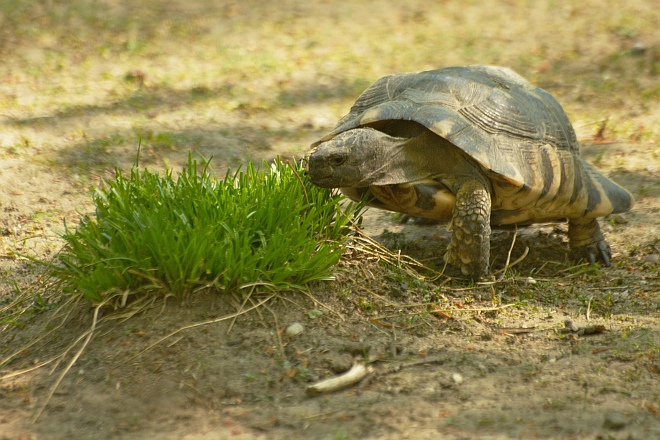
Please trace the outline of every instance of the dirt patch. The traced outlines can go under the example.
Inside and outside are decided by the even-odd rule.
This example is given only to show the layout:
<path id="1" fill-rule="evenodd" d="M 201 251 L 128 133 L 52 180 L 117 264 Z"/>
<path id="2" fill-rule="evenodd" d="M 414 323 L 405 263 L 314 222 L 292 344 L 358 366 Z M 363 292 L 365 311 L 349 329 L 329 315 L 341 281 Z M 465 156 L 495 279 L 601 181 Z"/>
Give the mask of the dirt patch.
<path id="1" fill-rule="evenodd" d="M 657 82 L 660 66 L 657 5 L 651 0 L 622 5 L 597 2 L 455 2 L 355 3 L 287 1 L 283 7 L 252 2 L 223 5 L 201 1 L 139 4 L 118 1 L 96 11 L 85 2 L 35 2 L 32 8 L 13 8 L 0 19 L 0 152 L 0 306 L 5 314 L 26 291 L 33 303 L 18 322 L 4 321 L 0 338 L 1 359 L 13 356 L 0 373 L 0 439 L 117 438 L 323 438 L 470 438 L 643 439 L 660 437 L 660 177 L 660 95 Z M 586 160 L 635 194 L 634 211 L 600 222 L 613 252 L 613 268 L 574 267 L 568 262 L 565 224 L 494 232 L 490 259 L 497 279 L 481 284 L 415 277 L 360 252 L 348 252 L 333 281 L 310 286 L 308 294 L 283 292 L 258 309 L 231 319 L 194 326 L 237 313 L 244 299 L 206 294 L 181 303 L 156 301 L 132 317 L 105 309 L 95 333 L 34 424 L 30 420 L 42 409 L 54 385 L 83 342 L 71 345 L 92 326 L 93 309 L 81 304 L 70 309 L 55 308 L 57 296 L 41 278 L 42 270 L 23 256 L 47 259 L 62 246 L 56 232 L 90 210 L 88 188 L 111 175 L 114 165 L 131 166 L 141 141 L 141 164 L 157 169 L 184 165 L 189 150 L 212 159 L 216 171 L 280 154 L 300 156 L 345 113 L 361 90 L 383 74 L 475 63 L 507 65 L 556 95 L 575 124 Z M 400 225 L 392 214 L 371 210 L 363 221 L 366 232 L 389 248 L 440 270 L 449 235 L 443 226 Z M 329 395 L 309 396 L 306 386 L 345 371 L 355 362 L 369 362 L 375 372 L 359 385 Z M 566 329 L 565 321 L 597 330 L 592 334 Z M 293 323 L 303 324 L 302 334 L 288 337 L 285 329 Z M 38 366 L 65 353 L 62 359 L 19 375 L 12 374 Z M 64 310 L 72 311 L 64 324 L 53 315 Z M 16 353 L 40 335 L 45 339 Z M 245 307 L 266 298 L 254 296 Z"/>
<path id="2" fill-rule="evenodd" d="M 361 258 L 344 261 L 347 271 L 338 274 L 338 281 L 312 287 L 312 297 L 286 294 L 255 312 L 240 316 L 228 334 L 229 320 L 183 330 L 155 345 L 163 337 L 180 328 L 236 313 L 236 304 L 213 295 L 200 296 L 186 303 L 159 303 L 128 320 L 106 322 L 59 387 L 36 426 L 23 424 L 44 401 L 57 373 L 48 377 L 48 368 L 2 381 L 5 432 L 49 438 L 96 438 L 100 435 L 121 438 L 211 438 L 218 435 L 272 438 L 421 438 L 510 437 L 577 438 L 611 435 L 651 438 L 657 435 L 657 348 L 660 341 L 653 317 L 659 311 L 657 279 L 648 281 L 641 289 L 627 285 L 628 269 L 617 269 L 580 279 L 577 293 L 572 280 L 558 276 L 545 280 L 516 279 L 484 286 L 444 286 L 402 279 L 399 272 Z M 92 323 L 89 309 L 79 307 L 67 324 L 41 346 L 22 354 L 11 369 L 29 367 L 60 353 Z M 376 372 L 364 384 L 326 396 L 309 396 L 305 391 L 309 383 L 344 372 L 355 360 L 370 361 Z M 11 347 L 19 347 L 49 328 L 38 322 L 11 334 Z M 580 325 L 602 326 L 602 332 L 587 336 L 563 330 L 565 319 Z M 303 324 L 302 334 L 287 337 L 286 328 L 293 323 Z M 425 305 L 431 303 L 447 312 L 436 314 Z"/>

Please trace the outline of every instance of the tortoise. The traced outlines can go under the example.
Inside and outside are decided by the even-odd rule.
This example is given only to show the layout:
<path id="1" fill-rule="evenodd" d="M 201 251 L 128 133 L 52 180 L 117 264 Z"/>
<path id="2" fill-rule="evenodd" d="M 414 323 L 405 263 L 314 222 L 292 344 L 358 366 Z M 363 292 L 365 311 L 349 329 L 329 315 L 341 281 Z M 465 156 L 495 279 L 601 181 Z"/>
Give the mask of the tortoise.
<path id="1" fill-rule="evenodd" d="M 452 237 L 443 259 L 471 278 L 478 279 L 488 274 L 491 226 L 499 226 L 568 221 L 569 254 L 573 259 L 610 264 L 611 252 L 596 218 L 629 210 L 635 203 L 630 193 L 594 169 L 581 157 L 576 134 L 561 106 L 550 93 L 533 85 L 509 68 L 473 65 L 386 76 L 369 86 L 331 132 L 315 143 L 307 159 L 307 175 L 316 186 L 339 189 L 352 200 L 367 199 L 369 205 L 416 217 L 450 222 Z"/>

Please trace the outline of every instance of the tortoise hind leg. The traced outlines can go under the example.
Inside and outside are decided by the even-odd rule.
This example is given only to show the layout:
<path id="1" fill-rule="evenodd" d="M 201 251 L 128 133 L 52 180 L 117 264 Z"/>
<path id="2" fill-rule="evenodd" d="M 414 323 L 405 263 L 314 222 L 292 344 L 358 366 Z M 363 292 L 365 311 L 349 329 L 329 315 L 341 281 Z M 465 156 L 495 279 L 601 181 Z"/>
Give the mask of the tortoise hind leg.
<path id="1" fill-rule="evenodd" d="M 488 273 L 490 246 L 490 238 L 491 230 L 490 226 L 491 200 L 490 194 L 485 184 L 476 180 L 469 180 L 461 185 L 457 192 L 450 228 L 453 232 L 450 243 L 445 254 L 444 258 L 447 263 L 460 269 L 463 275 L 467 275 L 474 279 L 479 279 Z"/>
<path id="2" fill-rule="evenodd" d="M 579 261 L 583 260 L 593 264 L 597 260 L 601 260 L 605 266 L 610 266 L 611 254 L 610 246 L 605 240 L 604 236 L 596 219 L 569 219 L 568 236 L 570 249 L 570 257 L 575 261 Z"/>

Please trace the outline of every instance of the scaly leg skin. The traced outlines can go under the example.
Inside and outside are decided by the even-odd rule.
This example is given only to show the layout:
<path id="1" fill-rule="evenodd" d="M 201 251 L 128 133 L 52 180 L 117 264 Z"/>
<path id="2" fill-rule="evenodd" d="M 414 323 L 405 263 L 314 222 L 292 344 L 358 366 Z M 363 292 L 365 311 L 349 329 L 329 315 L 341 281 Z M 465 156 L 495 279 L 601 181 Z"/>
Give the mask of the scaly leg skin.
<path id="1" fill-rule="evenodd" d="M 474 279 L 478 279 L 488 274 L 491 229 L 490 225 L 491 203 L 490 193 L 484 184 L 476 180 L 469 180 L 461 185 L 457 193 L 450 228 L 453 232 L 450 243 L 444 256 L 447 263 L 460 269 L 462 274 Z"/>
<path id="2" fill-rule="evenodd" d="M 605 266 L 610 266 L 611 252 L 609 244 L 607 243 L 596 219 L 569 219 L 568 233 L 570 250 L 570 257 L 575 261 L 586 261 L 593 264 L 598 260 L 601 260 Z"/>

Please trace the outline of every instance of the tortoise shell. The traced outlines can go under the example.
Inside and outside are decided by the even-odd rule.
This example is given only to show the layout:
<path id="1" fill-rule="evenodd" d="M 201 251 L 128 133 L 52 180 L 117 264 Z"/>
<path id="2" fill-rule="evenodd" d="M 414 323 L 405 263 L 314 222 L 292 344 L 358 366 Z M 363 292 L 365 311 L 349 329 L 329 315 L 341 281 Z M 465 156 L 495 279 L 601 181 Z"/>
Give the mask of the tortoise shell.
<path id="1" fill-rule="evenodd" d="M 471 160 L 479 165 L 492 185 L 492 204 L 491 223 L 496 224 L 523 224 L 587 216 L 593 218 L 629 210 L 634 200 L 627 191 L 596 171 L 580 157 L 579 146 L 574 129 L 559 103 L 546 91 L 531 84 L 510 69 L 490 66 L 468 66 L 386 76 L 377 81 L 364 91 L 346 115 L 331 132 L 312 146 L 318 146 L 340 134 L 359 127 L 372 127 L 379 130 L 412 122 L 419 124 L 459 149 Z M 356 199 L 369 190 L 376 199 L 373 204 L 382 208 L 395 210 L 418 216 L 446 220 L 451 211 L 451 192 L 441 182 L 417 184 L 390 185 L 386 187 L 356 188 L 346 187 L 341 190 Z M 415 196 L 428 202 L 411 210 L 398 207 L 397 198 Z M 428 197 L 437 199 L 435 210 Z"/>

